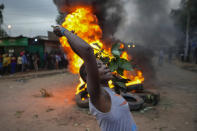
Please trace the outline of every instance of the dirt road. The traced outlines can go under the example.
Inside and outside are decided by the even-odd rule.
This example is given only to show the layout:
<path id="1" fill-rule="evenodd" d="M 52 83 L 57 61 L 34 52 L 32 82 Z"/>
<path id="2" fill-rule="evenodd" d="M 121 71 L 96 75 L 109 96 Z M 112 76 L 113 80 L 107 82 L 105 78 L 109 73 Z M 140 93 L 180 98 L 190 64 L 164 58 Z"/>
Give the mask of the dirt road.
<path id="1" fill-rule="evenodd" d="M 94 117 L 89 114 L 88 110 L 78 108 L 75 104 L 74 98 L 75 88 L 78 82 L 78 76 L 67 73 L 50 76 L 42 78 L 38 78 L 23 80 L 14 80 L 10 79 L 8 80 L 0 79 L 0 130 L 3 131 L 71 131 L 99 131 L 99 128 Z M 190 71 L 184 70 L 173 65 L 166 64 L 162 67 L 157 67 L 158 70 L 157 75 L 157 89 L 161 95 L 161 102 L 150 110 L 146 111 L 133 112 L 134 118 L 140 131 L 197 131 L 197 74 Z M 53 97 L 45 98 L 40 97 L 40 89 L 45 88 Z"/>

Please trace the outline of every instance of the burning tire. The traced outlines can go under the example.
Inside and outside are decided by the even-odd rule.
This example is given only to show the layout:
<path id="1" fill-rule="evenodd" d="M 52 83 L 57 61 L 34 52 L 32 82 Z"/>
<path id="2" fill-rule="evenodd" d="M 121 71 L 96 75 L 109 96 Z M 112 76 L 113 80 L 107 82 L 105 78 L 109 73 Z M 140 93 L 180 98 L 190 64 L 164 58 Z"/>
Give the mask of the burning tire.
<path id="1" fill-rule="evenodd" d="M 76 103 L 79 107 L 84 108 L 89 108 L 89 98 L 85 98 L 84 100 L 81 98 L 84 98 L 83 95 L 84 92 L 81 92 L 75 96 Z"/>
<path id="2" fill-rule="evenodd" d="M 145 103 L 152 104 L 153 105 L 157 105 L 160 99 L 160 93 L 157 92 L 153 90 L 136 90 L 134 94 L 137 95 L 143 99 Z"/>
<path id="3" fill-rule="evenodd" d="M 135 111 L 141 109 L 143 105 L 144 101 L 143 99 L 136 95 L 128 93 L 123 93 L 121 94 L 123 98 L 124 97 L 128 103 L 129 107 L 131 111 Z"/>
<path id="4" fill-rule="evenodd" d="M 133 85 L 127 86 L 127 90 L 125 91 L 129 92 L 127 91 L 138 90 L 143 90 L 144 89 L 142 84 L 135 84 L 137 85 Z"/>

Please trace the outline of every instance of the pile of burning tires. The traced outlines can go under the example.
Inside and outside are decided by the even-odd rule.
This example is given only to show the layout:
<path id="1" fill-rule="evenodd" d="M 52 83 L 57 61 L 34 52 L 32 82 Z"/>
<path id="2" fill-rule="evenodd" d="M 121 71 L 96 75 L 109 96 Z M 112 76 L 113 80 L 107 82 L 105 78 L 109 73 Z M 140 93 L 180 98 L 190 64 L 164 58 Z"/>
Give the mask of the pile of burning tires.
<path id="1" fill-rule="evenodd" d="M 160 95 L 157 91 L 153 90 L 145 90 L 142 84 L 137 84 L 135 85 L 129 86 L 124 90 L 119 89 L 115 88 L 114 91 L 118 94 L 119 94 L 126 99 L 125 100 L 128 102 L 129 107 L 131 111 L 136 111 L 141 109 L 147 106 L 153 106 L 157 105 L 160 99 Z M 87 90 L 86 88 L 85 90 L 81 92 L 75 96 L 77 105 L 82 108 L 88 108 L 89 106 L 89 100 Z M 84 85 L 80 87 L 81 89 L 85 87 L 85 85 Z"/>

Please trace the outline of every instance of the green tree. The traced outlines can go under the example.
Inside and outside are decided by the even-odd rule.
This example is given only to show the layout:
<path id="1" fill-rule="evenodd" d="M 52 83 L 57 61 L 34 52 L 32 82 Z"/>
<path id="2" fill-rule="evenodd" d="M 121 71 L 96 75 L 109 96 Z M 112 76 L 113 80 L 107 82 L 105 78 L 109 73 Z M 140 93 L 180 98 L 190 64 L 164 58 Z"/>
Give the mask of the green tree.
<path id="1" fill-rule="evenodd" d="M 180 7 L 179 9 L 173 10 L 171 11 L 171 15 L 174 20 L 176 25 L 180 31 L 184 35 L 179 35 L 179 37 L 177 40 L 177 45 L 179 49 L 179 51 L 183 52 L 184 49 L 184 59 L 187 61 L 189 61 L 191 50 L 191 43 L 195 41 L 197 42 L 196 34 L 197 30 L 197 0 L 181 0 Z"/>
<path id="2" fill-rule="evenodd" d="M 2 4 L 0 4 L 0 37 L 7 37 L 8 35 L 6 31 L 2 28 L 3 20 L 3 13 L 4 5 Z"/>
<path id="3" fill-rule="evenodd" d="M 197 28 L 197 0 L 182 0 L 180 4 L 180 8 L 178 9 L 172 10 L 171 15 L 175 22 L 178 27 L 185 33 L 186 30 L 187 20 L 188 15 L 189 13 L 190 21 L 189 25 L 191 30 L 192 31 Z"/>

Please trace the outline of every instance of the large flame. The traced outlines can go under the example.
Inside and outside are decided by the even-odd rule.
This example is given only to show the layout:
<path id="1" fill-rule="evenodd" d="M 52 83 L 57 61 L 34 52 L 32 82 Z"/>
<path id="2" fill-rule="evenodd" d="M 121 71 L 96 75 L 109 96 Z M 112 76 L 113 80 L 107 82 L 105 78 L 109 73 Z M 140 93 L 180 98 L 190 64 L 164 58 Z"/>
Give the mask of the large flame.
<path id="1" fill-rule="evenodd" d="M 109 53 L 110 53 L 109 49 L 104 47 L 103 45 L 104 45 L 101 40 L 102 36 L 102 31 L 98 23 L 98 20 L 96 16 L 94 15 L 91 7 L 76 7 L 72 9 L 73 11 L 72 13 L 67 15 L 64 22 L 63 22 L 62 26 L 70 31 L 74 31 L 78 36 L 84 40 L 93 47 L 95 48 L 99 48 L 93 44 L 96 43 L 97 43 L 99 47 L 104 48 L 106 48 L 104 50 Z M 73 52 L 67 41 L 66 37 L 62 37 L 61 39 L 60 37 L 60 42 L 66 53 L 69 61 L 69 69 L 72 73 L 77 74 L 79 71 L 79 69 L 83 63 L 83 60 Z M 124 78 L 130 79 L 133 80 L 129 83 L 126 84 L 128 85 L 137 84 L 143 82 L 143 79 L 142 72 L 138 71 L 134 73 L 130 74 L 132 73 L 125 71 L 124 74 Z M 121 54 L 121 58 L 123 58 L 129 60 L 132 58 L 128 56 L 127 52 L 123 52 L 122 56 Z M 84 90 L 79 90 L 79 88 L 85 83 L 81 80 L 80 79 L 80 83 L 77 88 L 77 94 Z M 121 48 L 124 48 L 124 44 L 121 44 Z"/>
<path id="2" fill-rule="evenodd" d="M 123 76 L 123 78 L 128 79 L 132 80 L 131 81 L 127 83 L 126 82 L 126 86 L 134 85 L 135 84 L 139 84 L 143 82 L 144 80 L 144 78 L 142 72 L 139 70 L 135 69 L 133 72 L 129 71 L 124 71 Z M 124 51 L 121 56 L 121 58 L 123 58 L 130 61 L 132 59 L 131 56 L 130 57 L 126 51 Z"/>
<path id="3" fill-rule="evenodd" d="M 98 20 L 96 16 L 94 14 L 93 16 L 92 9 L 89 7 L 82 7 L 78 8 L 72 13 L 66 16 L 64 23 L 63 22 L 62 26 L 70 31 L 74 31 L 78 36 L 93 46 L 93 43 L 97 43 L 102 49 L 103 45 L 100 40 L 102 37 L 102 31 L 99 25 L 98 24 Z M 78 73 L 80 67 L 83 63 L 83 60 L 74 53 L 70 47 L 67 41 L 66 37 L 62 37 L 61 39 L 60 37 L 60 41 L 65 50 L 66 54 L 67 52 L 69 63 L 69 68 L 72 73 Z"/>

